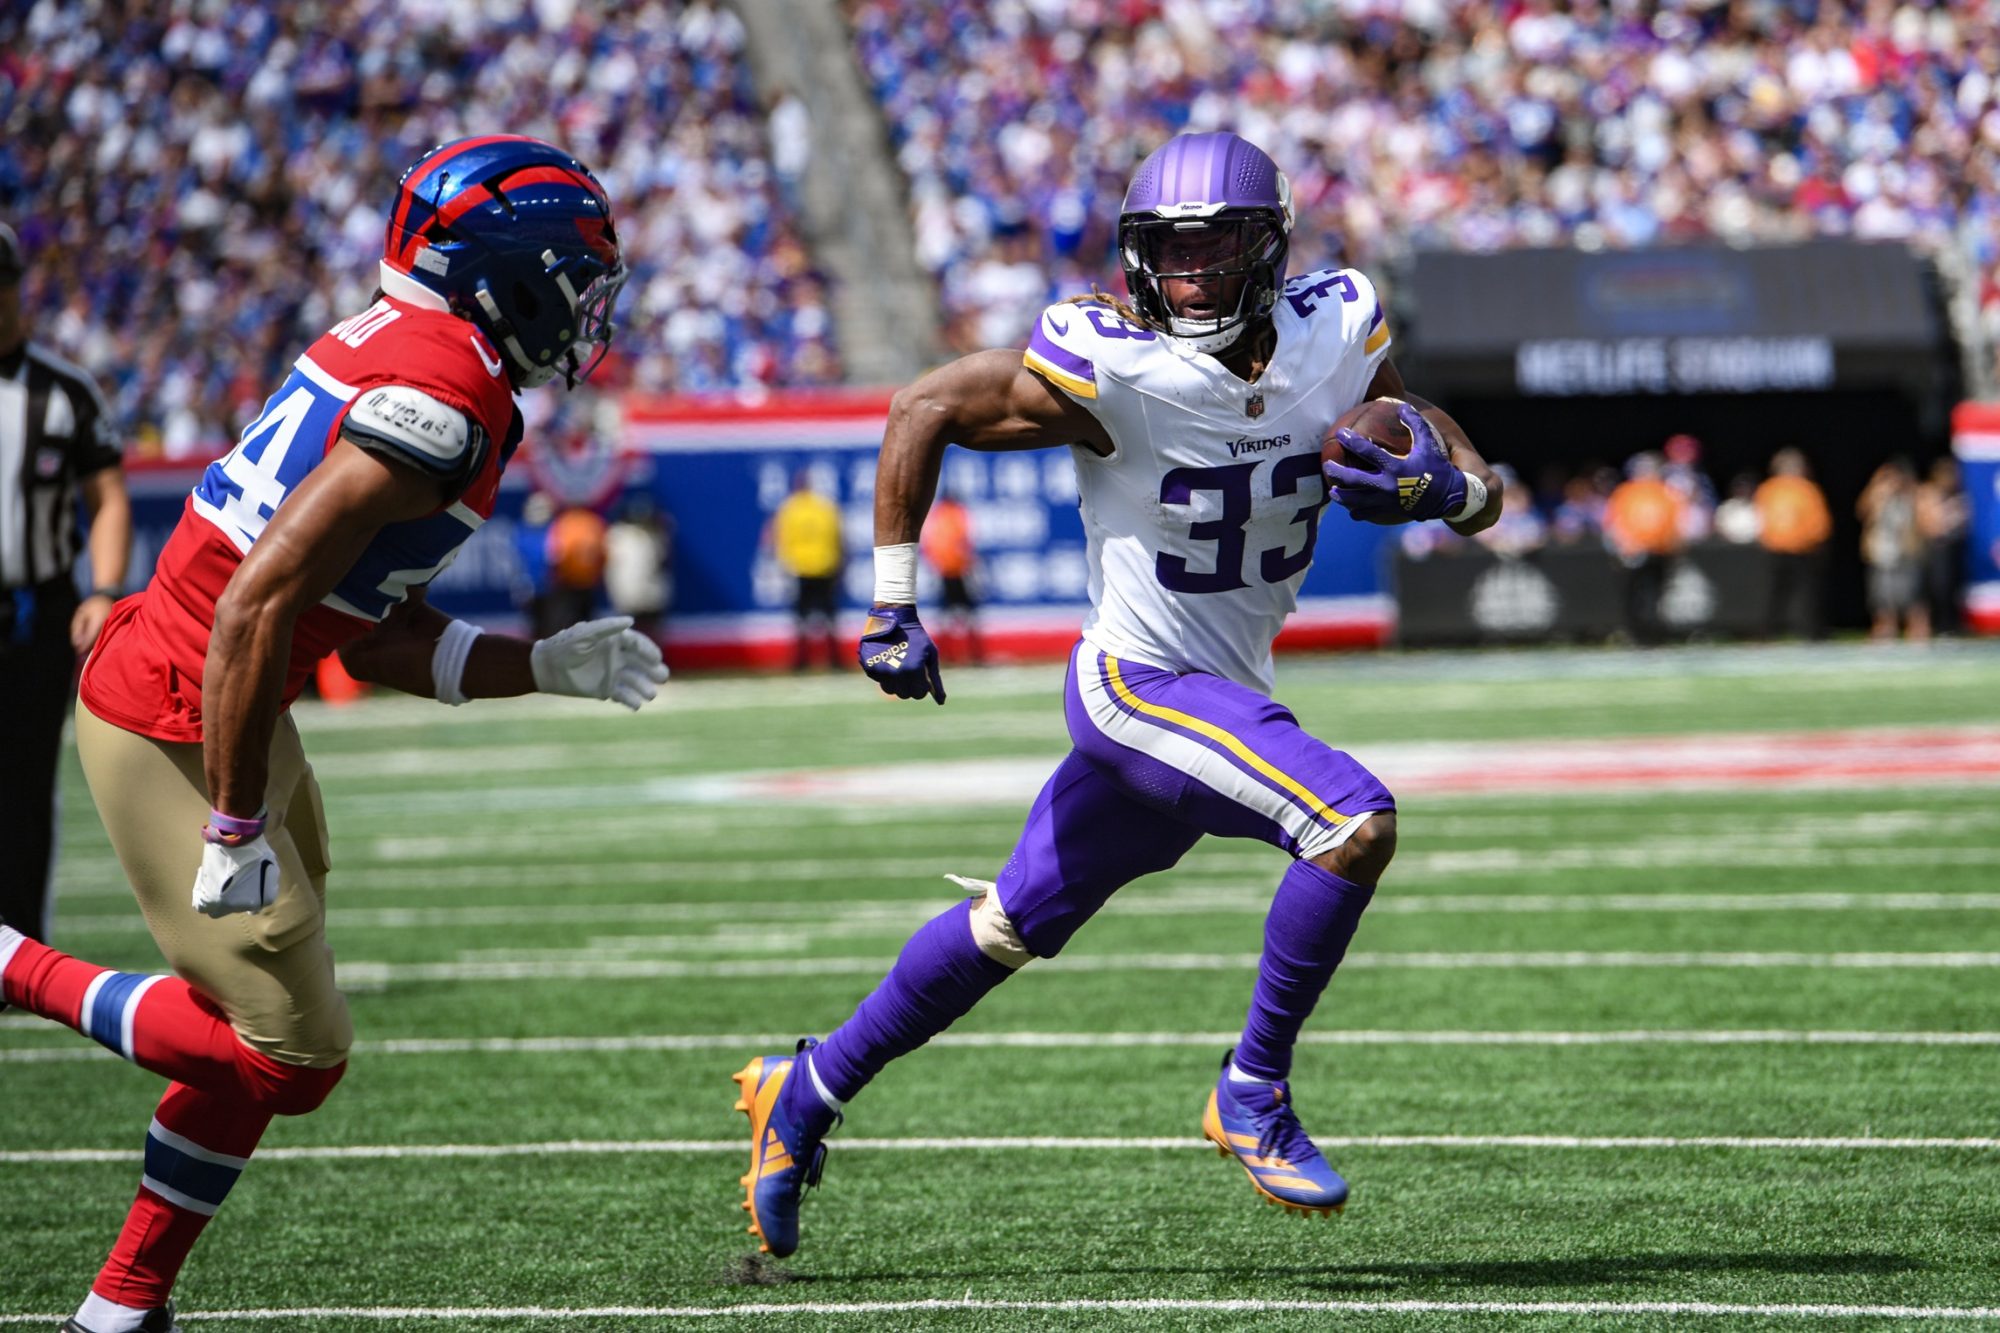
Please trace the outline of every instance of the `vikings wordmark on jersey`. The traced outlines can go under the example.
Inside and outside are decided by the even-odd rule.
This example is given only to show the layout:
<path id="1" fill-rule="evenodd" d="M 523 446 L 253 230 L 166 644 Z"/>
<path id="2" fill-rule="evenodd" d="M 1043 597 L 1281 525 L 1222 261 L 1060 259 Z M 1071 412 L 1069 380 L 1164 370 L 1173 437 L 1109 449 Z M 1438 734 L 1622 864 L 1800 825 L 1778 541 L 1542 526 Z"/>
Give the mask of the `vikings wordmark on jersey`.
<path id="1" fill-rule="evenodd" d="M 1025 365 L 1084 406 L 1100 421 L 1115 446 L 1109 457 L 1074 448 L 1089 548 L 1089 594 L 1093 607 L 1082 636 L 1097 649 L 1181 671 L 1207 671 L 1269 694 L 1273 683 L 1270 644 L 1296 604 L 1297 589 L 1312 559 L 1326 486 L 1320 471 L 1319 438 L 1341 414 L 1362 400 L 1388 352 L 1392 338 L 1369 279 L 1354 270 L 1325 270 L 1292 278 L 1271 311 L 1277 344 L 1269 365 L 1254 384 L 1239 378 L 1215 359 L 1093 303 L 1060 303 L 1043 312 L 1025 354 Z"/>

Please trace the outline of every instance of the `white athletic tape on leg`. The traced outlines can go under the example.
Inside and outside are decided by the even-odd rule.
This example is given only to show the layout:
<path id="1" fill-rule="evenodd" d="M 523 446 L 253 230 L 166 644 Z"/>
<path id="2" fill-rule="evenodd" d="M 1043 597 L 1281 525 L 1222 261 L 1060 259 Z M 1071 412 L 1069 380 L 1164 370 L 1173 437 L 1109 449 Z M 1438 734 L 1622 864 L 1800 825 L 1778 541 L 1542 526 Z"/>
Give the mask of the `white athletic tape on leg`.
<path id="1" fill-rule="evenodd" d="M 1035 957 L 1028 949 L 999 900 L 996 883 L 948 874 L 947 879 L 976 894 L 970 914 L 972 933 L 976 944 L 984 954 L 1007 967 L 1018 970 Z"/>

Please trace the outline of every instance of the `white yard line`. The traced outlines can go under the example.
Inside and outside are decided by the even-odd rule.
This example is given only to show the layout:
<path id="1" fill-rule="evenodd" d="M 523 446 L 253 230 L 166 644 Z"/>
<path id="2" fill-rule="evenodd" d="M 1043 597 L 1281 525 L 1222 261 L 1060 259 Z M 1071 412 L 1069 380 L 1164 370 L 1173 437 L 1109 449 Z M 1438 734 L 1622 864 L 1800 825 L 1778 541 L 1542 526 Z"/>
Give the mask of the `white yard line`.
<path id="1" fill-rule="evenodd" d="M 1905 1046 L 1979 1048 L 2000 1047 L 2000 1032 L 1700 1029 L 1572 1031 L 1358 1030 L 1301 1033 L 1300 1046 L 1568 1048 L 1647 1046 Z M 652 1034 L 619 1036 L 473 1037 L 416 1037 L 358 1041 L 352 1049 L 360 1056 L 479 1054 L 484 1055 L 542 1055 L 783 1050 L 797 1041 L 797 1033 L 758 1034 Z M 1238 1040 L 1236 1032 L 1106 1032 L 1012 1031 L 945 1033 L 931 1039 L 928 1046 L 995 1049 L 1222 1048 Z M 118 1059 L 111 1052 L 91 1043 L 67 1042 L 56 1046 L 0 1048 L 0 1063 L 68 1063 Z M 7 1026 L 53 1033 L 67 1030 L 43 1020 L 27 1019 Z"/>
<path id="2" fill-rule="evenodd" d="M 813 957 L 701 961 L 560 956 L 540 959 L 413 963 L 358 961 L 337 966 L 341 984 L 362 989 L 402 983 L 559 980 L 703 979 L 869 975 L 884 973 L 894 960 L 886 957 Z M 1443 969 L 1708 968 L 1737 969 L 1983 969 L 2000 967 L 2000 952 L 1652 952 L 1622 951 L 1413 952 L 1349 954 L 1342 965 L 1349 969 Z M 1131 954 L 1065 956 L 1035 964 L 1039 970 L 1110 972 L 1252 971 L 1258 964 L 1258 954 Z"/>
<path id="3" fill-rule="evenodd" d="M 603 724 L 609 715 L 602 702 L 538 694 L 512 700 L 484 702 L 477 708 L 448 710 L 432 701 L 378 693 L 357 705 L 335 707 L 304 699 L 290 709 L 311 751 L 313 738 L 320 734 L 387 732 L 402 737 L 414 730 L 522 730 L 525 724 L 546 724 L 558 731 L 574 730 L 569 724 Z M 637 719 L 617 718 L 631 733 L 673 739 L 679 715 L 699 715 L 727 709 L 753 709 L 763 714 L 778 708 L 813 708 L 872 700 L 858 689 L 855 679 L 837 677 L 788 679 L 779 684 L 739 680 L 674 680 L 655 704 Z M 1044 694 L 1053 702 L 1061 698 L 1062 680 L 1059 666 L 1054 674 L 998 669 L 979 681 L 979 694 L 990 697 Z M 613 732 L 613 741 L 627 740 Z"/>
<path id="4" fill-rule="evenodd" d="M 1319 1147 L 1352 1149 L 1745 1150 L 1766 1151 L 2000 1151 L 2000 1138 L 1906 1137 L 1454 1135 L 1314 1136 Z M 567 1156 L 629 1156 L 738 1154 L 746 1151 L 745 1139 L 719 1140 L 577 1140 L 498 1144 L 400 1144 L 275 1147 L 258 1150 L 257 1161 L 468 1159 Z M 1214 1145 L 1200 1137 L 972 1136 L 964 1137 L 842 1138 L 833 1141 L 841 1151 L 906 1152 L 987 1151 L 1152 1151 L 1213 1150 Z M 0 1150 L 0 1164 L 63 1165 L 138 1161 L 142 1154 L 131 1149 Z"/>
<path id="5" fill-rule="evenodd" d="M 709 922 L 732 927 L 729 937 L 638 937 L 592 941 L 595 947 L 651 948 L 746 947 L 756 940 L 741 928 L 750 921 L 811 924 L 811 938 L 849 937 L 911 927 L 936 914 L 946 897 L 942 891 L 937 899 L 857 900 L 835 903 L 821 897 L 698 903 L 565 903 L 559 906 L 416 907 L 332 910 L 328 921 L 338 930 L 578 925 L 602 927 Z M 1736 894 L 1664 893 L 1638 894 L 1512 894 L 1466 895 L 1383 893 L 1370 907 L 1372 915 L 1612 913 L 2000 912 L 2000 892 L 1878 893 L 1828 891 Z M 1272 890 L 1265 886 L 1178 885 L 1154 891 L 1142 890 L 1112 899 L 1107 915 L 1152 917 L 1267 912 Z M 144 930 L 143 920 L 135 913 L 63 917 L 64 934 L 127 934 Z"/>
<path id="6" fill-rule="evenodd" d="M 1437 843 L 1498 839 L 1509 845 L 1524 836 L 1564 839 L 1573 845 L 1611 841 L 1628 848 L 1635 841 L 1620 832 L 1643 830 L 1649 843 L 1678 844 L 1693 834 L 1709 846 L 1718 832 L 1712 817 L 1635 812 L 1626 806 L 1598 809 L 1564 806 L 1562 813 L 1485 815 L 1406 811 L 1406 848 L 1410 851 L 1461 850 L 1437 847 Z M 1891 808 L 1871 812 L 1862 822 L 1845 815 L 1782 814 L 1758 824 L 1756 846 L 1881 846 L 1906 841 L 1923 843 L 2000 827 L 2000 810 Z M 949 849 L 964 849 L 969 828 L 1004 845 L 1019 830 L 1018 812 L 969 820 L 965 811 L 899 807 L 886 811 L 842 809 L 803 811 L 785 827 L 765 833 L 817 848 L 866 841 L 877 823 L 892 819 L 899 827 L 898 845 L 907 849 L 943 840 Z M 578 811 L 563 820 L 563 837 L 573 843 L 640 835 L 661 848 L 689 833 L 718 834 L 740 830 L 740 817 L 729 812 L 643 809 Z M 60 885 L 84 887 L 106 880 L 122 885 L 121 868 L 111 855 L 65 855 L 56 868 Z M 408 833 L 397 828 L 400 796 L 386 793 L 381 799 L 389 808 L 366 820 L 378 839 L 438 837 L 431 817 L 408 818 Z M 370 866 L 395 864 L 396 856 L 370 856 L 369 847 L 392 852 L 401 844 L 358 839 L 335 854 L 344 874 L 373 873 Z M 1221 844 L 1211 843 L 1189 856 L 1188 867 L 1202 866 Z M 345 798 L 336 802 L 335 826 L 345 827 Z M 96 834 L 94 813 L 79 825 Z M 1268 864 L 1271 853 L 1252 853 L 1249 859 Z M 768 863 L 783 854 L 775 851 L 758 859 Z"/>
<path id="7" fill-rule="evenodd" d="M 695 743 L 649 735 L 640 740 L 602 743 L 562 742 L 524 742 L 463 746 L 372 746 L 362 749 L 325 751 L 312 757 L 313 771 L 324 785 L 418 777 L 463 778 L 467 775 L 503 772 L 530 772 L 549 776 L 552 781 L 571 775 L 601 778 L 607 769 L 642 768 L 653 772 L 688 759 Z"/>
<path id="8" fill-rule="evenodd" d="M 2000 865 L 2000 846 L 1941 846 L 1916 844 L 1828 845 L 1807 838 L 1792 842 L 1716 837 L 1696 848 L 1684 840 L 1626 840 L 1613 845 L 1530 848 L 1506 844 L 1414 851 L 1397 859 L 1392 883 L 1502 875 L 1544 875 L 1550 871 L 1694 869 L 1710 875 L 1721 869 L 1820 869 L 1893 867 L 1903 872 L 1932 867 Z M 699 878 L 701 873 L 744 879 L 822 875 L 881 879 L 884 861 L 878 856 L 793 858 L 782 852 L 762 859 L 699 862 L 646 860 L 635 863 L 642 867 L 674 865 L 678 877 Z M 1263 882 L 1275 882 L 1288 862 L 1279 852 L 1259 847 L 1230 852 L 1212 844 L 1192 854 L 1178 869 L 1184 874 L 1238 874 Z M 919 871 L 926 861 L 972 862 L 975 868 L 989 855 L 1003 860 L 1006 852 L 966 852 L 962 839 L 957 849 L 922 848 Z M 593 867 L 601 878 L 624 869 L 614 858 Z M 385 863 L 373 870 L 377 874 L 402 868 Z M 465 851 L 474 850 L 478 841 L 469 839 Z"/>
<path id="9" fill-rule="evenodd" d="M 411 855 L 357 862 L 337 860 L 330 885 L 338 898 L 364 892 L 389 892 L 405 897 L 449 891 L 555 890 L 617 886 L 678 885 L 700 886 L 809 884 L 830 881 L 881 883 L 885 877 L 915 886 L 949 871 L 987 878 L 1005 854 L 929 852 L 886 868 L 880 857 L 826 857 L 748 856 L 740 861 L 629 859 L 612 856 L 559 864 L 465 863 L 458 855 L 495 855 L 504 840 L 441 835 L 434 839 L 390 839 Z M 1894 870 L 1901 880 L 1928 869 L 2000 866 L 2000 847 L 1748 848 L 1717 844 L 1700 853 L 1648 846 L 1530 850 L 1496 847 L 1408 854 L 1397 859 L 1384 904 L 1417 885 L 1458 883 L 1492 876 L 1545 878 L 1552 873 L 1682 869 L 1712 875 L 1721 870 Z M 1179 870 L 1182 875 L 1241 875 L 1246 883 L 1268 893 L 1284 870 L 1285 859 L 1274 850 L 1253 854 L 1198 854 Z M 67 880 L 58 895 L 58 904 L 88 898 L 131 899 L 122 871 L 108 866 L 101 875 Z M 549 836 L 519 839 L 522 854 L 548 851 Z"/>
<path id="10" fill-rule="evenodd" d="M 281 1327 L 299 1319 L 448 1322 L 507 1320 L 729 1320 L 782 1318 L 877 1317 L 896 1314 L 1013 1312 L 1032 1313 L 1091 1312 L 1115 1313 L 1348 1314 L 1395 1313 L 1598 1316 L 1620 1319 L 1643 1315 L 1825 1319 L 1932 1320 L 1958 1321 L 2000 1318 L 2000 1307 L 1828 1304 L 1762 1304 L 1706 1302 L 1356 1300 L 1200 1299 L 1171 1298 L 1014 1300 L 967 1297 L 851 1302 L 753 1302 L 714 1306 L 486 1307 L 307 1307 L 181 1312 L 182 1322 L 278 1322 Z M 62 1319 L 62 1315 L 0 1315 L 0 1324 L 27 1324 Z"/>
<path id="11" fill-rule="evenodd" d="M 590 887 L 605 884 L 676 884 L 793 883 L 830 879 L 915 882 L 946 869 L 979 876 L 992 873 L 1005 851 L 960 853 L 925 848 L 915 866 L 905 860 L 887 864 L 881 856 L 796 857 L 784 852 L 747 852 L 742 859 L 623 859 L 608 844 L 586 840 L 591 860 L 544 864 L 477 861 L 496 856 L 546 854 L 563 835 L 545 831 L 530 833 L 445 834 L 374 839 L 367 858 L 336 859 L 332 882 L 340 893 L 375 890 L 409 893 L 451 888 Z M 1497 876 L 1545 876 L 1551 872 L 1774 869 L 1781 870 L 1895 869 L 1900 877 L 1931 868 L 2000 866 L 2000 846 L 1830 846 L 1721 838 L 1694 845 L 1686 840 L 1630 842 L 1618 845 L 1529 848 L 1505 845 L 1407 852 L 1396 859 L 1391 885 Z M 1198 852 L 1181 868 L 1182 874 L 1240 874 L 1260 884 L 1274 884 L 1287 863 L 1281 853 L 1261 848 L 1249 853 Z M 130 897 L 122 871 L 109 861 L 66 881 L 59 898 Z M 647 853 L 670 850 L 674 838 L 665 830 L 642 839 Z"/>
<path id="12" fill-rule="evenodd" d="M 1458 796 L 1533 799 L 1666 790 L 1804 790 L 1832 786 L 1875 791 L 1935 785 L 1962 787 L 2000 783 L 2000 728 L 1889 727 L 1852 729 L 1467 742 L 1387 742 L 1367 747 L 1363 758 L 1394 787 L 1422 800 Z M 541 780 L 481 788 L 425 787 L 421 790 L 336 792 L 335 808 L 345 816 L 485 816 L 565 810 L 786 807 L 808 812 L 848 806 L 869 817 L 904 820 L 912 809 L 1024 808 L 1052 771 L 1059 743 L 1045 756 L 910 759 L 895 765 L 756 769 L 634 776 L 627 782 L 601 781 L 606 768 L 644 765 L 649 732 L 608 743 L 624 747 L 600 765 L 542 772 Z M 491 747 L 506 773 L 535 766 L 522 760 L 568 752 L 586 755 L 591 747 L 551 748 L 528 743 Z M 385 760 L 418 779 L 452 764 L 424 747 L 405 746 Z M 352 769 L 349 781 L 360 785 L 373 760 L 368 755 L 328 755 L 332 770 Z M 500 851 L 532 851 L 517 833 L 497 831 Z M 1710 853 L 1705 840 L 1689 839 L 1678 854 L 1699 857 Z M 737 763 L 758 758 L 757 751 L 737 756 Z M 1011 734 L 1016 720 L 1001 720 Z"/>

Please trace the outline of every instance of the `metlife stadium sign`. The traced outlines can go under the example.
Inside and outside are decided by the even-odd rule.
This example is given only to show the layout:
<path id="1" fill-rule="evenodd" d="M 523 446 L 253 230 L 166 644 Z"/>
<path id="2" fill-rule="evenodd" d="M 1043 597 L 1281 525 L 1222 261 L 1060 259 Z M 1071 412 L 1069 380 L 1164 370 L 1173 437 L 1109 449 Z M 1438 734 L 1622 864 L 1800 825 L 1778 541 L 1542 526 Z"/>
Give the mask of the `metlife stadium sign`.
<path id="1" fill-rule="evenodd" d="M 1713 244 L 1635 251 L 1521 250 L 1486 253 L 1421 251 L 1392 303 L 1405 317 L 1399 354 L 1409 381 L 1428 394 L 1497 397 L 1607 397 L 1825 393 L 1830 391 L 1896 389 L 1928 401 L 1946 389 L 1942 372 L 1955 363 L 1936 283 L 1920 256 L 1897 244 L 1831 240 L 1744 250 Z"/>
<path id="2" fill-rule="evenodd" d="M 1834 346 L 1829 338 L 1687 337 L 1683 338 L 1558 339 L 1523 342 L 1515 352 L 1516 383 L 1521 394 L 1533 396 L 1816 391 L 1832 388 L 1835 382 Z"/>

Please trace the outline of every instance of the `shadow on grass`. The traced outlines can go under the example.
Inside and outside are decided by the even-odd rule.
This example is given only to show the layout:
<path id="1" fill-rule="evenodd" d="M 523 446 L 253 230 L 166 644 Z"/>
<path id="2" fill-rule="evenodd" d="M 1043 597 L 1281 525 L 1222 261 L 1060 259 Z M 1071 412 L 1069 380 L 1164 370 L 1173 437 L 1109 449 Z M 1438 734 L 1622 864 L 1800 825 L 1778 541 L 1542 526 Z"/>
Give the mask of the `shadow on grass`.
<path id="1" fill-rule="evenodd" d="M 1238 1280 L 1308 1291 L 1412 1295 L 1465 1288 L 1502 1289 L 1602 1286 L 1642 1287 L 1652 1282 L 1701 1274 L 1761 1273 L 1824 1276 L 1881 1276 L 1921 1270 L 1923 1263 L 1894 1253 L 1747 1252 L 1743 1253 L 1688 1252 L 1509 1261 L 1409 1262 L 1278 1266 L 1211 1264 L 1179 1266 L 1118 1266 L 1105 1274 L 1123 1279 L 1146 1276 Z M 875 1272 L 822 1274 L 789 1270 L 785 1281 L 825 1288 L 903 1282 L 934 1282 L 1047 1276 L 1043 1270 L 965 1269 L 946 1272 Z M 735 1274 L 736 1283 L 765 1285 L 774 1278 L 760 1271 L 753 1278 Z"/>

